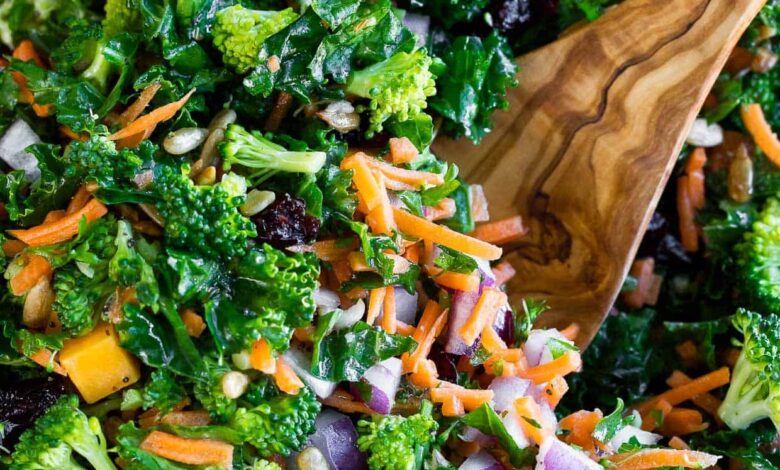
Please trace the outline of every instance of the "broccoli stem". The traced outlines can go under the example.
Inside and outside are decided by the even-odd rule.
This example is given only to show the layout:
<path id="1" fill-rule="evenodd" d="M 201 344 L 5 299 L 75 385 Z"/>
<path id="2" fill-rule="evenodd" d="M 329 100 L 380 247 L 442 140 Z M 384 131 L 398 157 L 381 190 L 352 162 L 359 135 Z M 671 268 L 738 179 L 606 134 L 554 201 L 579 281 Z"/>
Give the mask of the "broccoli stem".
<path id="1" fill-rule="evenodd" d="M 751 383 L 754 374 L 754 370 L 743 349 L 735 365 L 730 384 L 727 394 L 719 410 L 720 417 L 731 429 L 744 429 L 754 422 L 773 414 L 768 399 L 763 399 L 755 402 L 755 396 L 762 392 L 762 385 Z"/>
<path id="2" fill-rule="evenodd" d="M 110 73 L 111 73 L 112 67 L 111 63 L 106 59 L 103 53 L 103 46 L 102 44 L 97 47 L 95 56 L 90 66 L 81 73 L 81 77 L 93 83 L 101 92 L 105 91 Z"/>

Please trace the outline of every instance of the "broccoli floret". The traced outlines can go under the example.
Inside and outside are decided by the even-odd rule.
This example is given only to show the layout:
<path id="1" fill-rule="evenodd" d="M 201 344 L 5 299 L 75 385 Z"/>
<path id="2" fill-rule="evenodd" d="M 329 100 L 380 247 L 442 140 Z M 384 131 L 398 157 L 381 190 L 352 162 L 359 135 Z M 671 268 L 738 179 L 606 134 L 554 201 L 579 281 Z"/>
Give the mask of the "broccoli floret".
<path id="1" fill-rule="evenodd" d="M 159 200 L 155 205 L 165 221 L 165 241 L 172 246 L 196 250 L 207 256 L 228 258 L 246 253 L 248 239 L 257 235 L 253 222 L 239 213 L 239 208 L 245 201 L 245 196 L 232 194 L 220 184 L 201 186 L 196 186 L 188 176 L 189 168 L 185 166 L 180 170 L 172 166 L 160 165 L 155 173 L 153 186 L 155 195 Z"/>
<path id="2" fill-rule="evenodd" d="M 149 382 L 145 387 L 142 394 L 142 405 L 145 410 L 154 407 L 161 413 L 164 414 L 172 410 L 177 405 L 187 399 L 187 394 L 184 388 L 176 381 L 179 379 L 166 369 L 159 369 L 152 372 Z"/>
<path id="3" fill-rule="evenodd" d="M 422 450 L 433 441 L 438 424 L 431 416 L 432 404 L 427 401 L 423 401 L 419 413 L 408 417 L 392 415 L 377 415 L 370 421 L 362 420 L 358 422 L 359 437 L 357 443 L 360 450 L 369 453 L 368 464 L 370 469 L 410 470 L 416 468 L 416 461 L 424 456 Z"/>
<path id="4" fill-rule="evenodd" d="M 106 292 L 102 282 L 94 282 L 79 270 L 76 265 L 68 265 L 57 270 L 55 274 L 53 286 L 55 293 L 55 300 L 52 307 L 62 325 L 62 330 L 73 336 L 77 336 L 91 330 L 96 322 L 95 307 L 98 301 Z"/>
<path id="5" fill-rule="evenodd" d="M 232 370 L 227 365 L 219 364 L 212 360 L 208 359 L 204 362 L 206 366 L 206 372 L 195 382 L 193 390 L 196 398 L 201 404 L 203 408 L 207 410 L 212 418 L 218 422 L 224 422 L 235 413 L 237 407 L 236 400 L 227 397 L 223 392 L 222 381 L 223 376 Z"/>
<path id="6" fill-rule="evenodd" d="M 103 27 L 106 37 L 111 37 L 124 32 L 138 31 L 141 27 L 141 19 L 140 10 L 130 6 L 130 0 L 107 0 L 105 6 L 105 17 L 102 22 Z"/>
<path id="7" fill-rule="evenodd" d="M 50 46 L 58 44 L 62 39 L 62 34 L 66 29 L 67 20 L 74 18 L 82 18 L 89 15 L 84 1 L 80 0 L 5 0 L 0 3 L 0 39 L 9 49 L 13 49 L 19 40 L 31 37 L 33 33 L 38 38 Z"/>
<path id="8" fill-rule="evenodd" d="M 223 157 L 225 170 L 230 170 L 233 165 L 239 165 L 249 170 L 248 177 L 252 180 L 253 185 L 257 185 L 279 171 L 294 173 L 304 173 L 313 174 L 318 172 L 324 165 L 326 161 L 326 153 L 317 151 L 289 151 L 283 147 L 274 143 L 267 139 L 258 131 L 249 132 L 238 124 L 232 124 L 226 129 L 225 139 L 218 147 Z"/>
<path id="9" fill-rule="evenodd" d="M 290 8 L 280 11 L 261 11 L 245 8 L 239 4 L 217 11 L 216 20 L 212 31 L 214 44 L 222 54 L 225 63 L 239 73 L 244 73 L 257 65 L 259 53 L 263 43 L 267 38 L 286 27 L 297 19 L 298 15 Z"/>
<path id="10" fill-rule="evenodd" d="M 776 198 L 769 198 L 766 202 L 759 217 L 753 225 L 752 231 L 746 233 L 744 241 L 736 247 L 736 262 L 738 269 L 738 277 L 742 292 L 752 307 L 765 313 L 774 312 L 780 312 L 780 201 Z"/>
<path id="11" fill-rule="evenodd" d="M 241 433 L 245 440 L 257 449 L 259 454 L 263 457 L 267 457 L 277 454 L 288 456 L 291 452 L 299 450 L 304 446 L 308 438 L 314 431 L 315 420 L 320 410 L 320 403 L 308 388 L 304 388 L 296 395 L 285 395 L 279 396 L 251 409 L 239 408 L 231 420 L 231 427 Z"/>
<path id="12" fill-rule="evenodd" d="M 90 463 L 95 470 L 112 470 L 116 469 L 108 455 L 106 447 L 106 441 L 97 418 L 88 418 L 78 407 L 79 401 L 76 395 L 68 395 L 61 398 L 36 420 L 34 426 L 23 432 L 12 456 L 11 469 L 25 469 L 83 468 L 73 460 L 72 450 Z"/>
<path id="13" fill-rule="evenodd" d="M 278 463 L 270 461 L 263 459 L 259 459 L 254 462 L 250 468 L 252 470 L 283 470 Z"/>
<path id="14" fill-rule="evenodd" d="M 351 74 L 346 90 L 350 94 L 369 99 L 370 120 L 369 135 L 382 130 L 384 122 L 393 117 L 399 121 L 406 121 L 421 113 L 427 106 L 427 98 L 436 94 L 434 77 L 429 69 L 433 61 L 422 48 L 410 53 L 400 52 L 383 61 Z"/>
<path id="15" fill-rule="evenodd" d="M 773 314 L 766 316 L 740 308 L 732 320 L 734 326 L 743 335 L 742 350 L 734 367 L 728 392 L 719 410 L 719 415 L 730 428 L 738 430 L 747 428 L 751 423 L 768 417 L 780 431 L 780 316 Z"/>

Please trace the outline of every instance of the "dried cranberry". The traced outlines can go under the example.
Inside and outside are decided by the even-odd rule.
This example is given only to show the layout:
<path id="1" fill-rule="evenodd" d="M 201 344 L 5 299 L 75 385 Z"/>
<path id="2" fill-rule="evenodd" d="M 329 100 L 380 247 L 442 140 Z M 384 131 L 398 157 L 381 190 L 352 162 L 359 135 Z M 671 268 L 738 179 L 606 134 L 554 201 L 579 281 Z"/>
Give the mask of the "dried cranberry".
<path id="1" fill-rule="evenodd" d="M 43 378 L 31 379 L 5 384 L 0 388 L 0 423 L 4 428 L 4 432 L 0 434 L 0 446 L 10 450 L 17 441 L 21 433 L 33 424 L 36 419 L 41 415 L 65 393 L 64 381 L 56 375 Z"/>
<path id="2" fill-rule="evenodd" d="M 319 219 L 306 214 L 306 206 L 303 200 L 285 193 L 277 195 L 273 203 L 252 218 L 257 228 L 259 241 L 268 243 L 274 247 L 281 248 L 297 244 L 313 242 L 316 238 L 320 225 Z"/>
<path id="3" fill-rule="evenodd" d="M 437 371 L 440 379 L 455 383 L 457 380 L 457 370 L 456 365 L 458 360 L 458 356 L 451 354 L 445 352 L 442 346 L 438 343 L 434 343 L 428 356 L 433 361 L 437 367 Z"/>

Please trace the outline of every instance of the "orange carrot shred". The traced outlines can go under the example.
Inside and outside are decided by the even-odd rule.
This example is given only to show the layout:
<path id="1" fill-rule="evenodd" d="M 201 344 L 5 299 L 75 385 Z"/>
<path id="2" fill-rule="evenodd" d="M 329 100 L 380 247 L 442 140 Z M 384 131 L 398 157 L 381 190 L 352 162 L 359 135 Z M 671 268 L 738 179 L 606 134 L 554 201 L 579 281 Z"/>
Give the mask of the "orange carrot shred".
<path id="1" fill-rule="evenodd" d="M 680 230 L 680 241 L 687 252 L 697 252 L 699 247 L 698 230 L 696 225 L 694 208 L 690 196 L 689 191 L 688 176 L 680 176 L 677 180 L 677 199 L 678 219 Z"/>
<path id="2" fill-rule="evenodd" d="M 708 427 L 708 423 L 703 423 L 703 418 L 700 412 L 692 409 L 674 408 L 668 413 L 658 431 L 661 434 L 668 437 L 678 435 L 686 435 L 703 431 Z"/>
<path id="3" fill-rule="evenodd" d="M 569 432 L 562 436 L 562 440 L 570 444 L 576 445 L 588 452 L 594 452 L 596 446 L 595 439 L 591 436 L 598 422 L 604 417 L 600 410 L 590 411 L 584 410 L 580 410 L 569 415 L 560 420 L 559 425 L 560 429 L 564 430 Z"/>
<path id="4" fill-rule="evenodd" d="M 407 163 L 415 159 L 418 155 L 418 150 L 410 140 L 406 137 L 396 138 L 394 137 L 389 139 L 390 155 L 392 163 L 396 165 Z"/>
<path id="5" fill-rule="evenodd" d="M 702 148 L 698 147 L 690 154 L 686 163 L 686 173 L 688 177 L 688 193 L 693 207 L 698 210 L 704 207 L 705 203 L 705 178 L 704 169 L 707 159 L 706 151 Z"/>
<path id="6" fill-rule="evenodd" d="M 710 393 L 702 393 L 691 398 L 691 401 L 696 405 L 711 415 L 718 423 L 722 422 L 718 412 L 722 401 Z M 666 381 L 667 385 L 673 388 L 688 384 L 692 379 L 684 373 L 678 370 L 675 370 Z"/>
<path id="7" fill-rule="evenodd" d="M 41 278 L 46 277 L 50 279 L 53 273 L 53 270 L 48 260 L 41 255 L 33 254 L 28 257 L 27 263 L 23 268 L 16 273 L 9 283 L 13 294 L 18 296 L 23 294 L 36 285 Z"/>
<path id="8" fill-rule="evenodd" d="M 369 213 L 382 204 L 382 188 L 369 167 L 367 163 L 367 159 L 363 153 L 357 153 L 344 159 L 341 164 L 341 169 L 348 169 L 353 171 L 352 181 L 359 194 L 366 206 L 367 213 Z"/>
<path id="9" fill-rule="evenodd" d="M 377 288 L 371 290 L 369 296 L 369 301 L 368 305 L 367 312 L 366 322 L 371 325 L 375 324 L 376 319 L 379 315 L 380 310 L 383 304 L 386 292 L 386 288 Z"/>
<path id="10" fill-rule="evenodd" d="M 155 109 L 131 122 L 126 126 L 108 137 L 111 140 L 117 140 L 137 134 L 159 123 L 171 119 L 186 103 L 195 91 L 194 87 L 183 97 L 179 100 L 165 105 Z"/>
<path id="11" fill-rule="evenodd" d="M 466 292 L 478 292 L 481 281 L 480 276 L 475 273 L 468 274 L 448 271 L 444 271 L 440 268 L 432 266 L 427 266 L 426 270 L 434 282 L 440 286 Z"/>
<path id="12" fill-rule="evenodd" d="M 561 335 L 567 339 L 571 341 L 575 341 L 580 331 L 580 327 L 578 323 L 575 322 L 568 325 L 567 327 L 560 331 Z"/>
<path id="13" fill-rule="evenodd" d="M 300 378 L 296 374 L 293 370 L 281 357 L 277 359 L 276 371 L 274 374 L 274 379 L 276 384 L 280 390 L 288 394 L 297 394 L 298 392 L 304 385 Z"/>
<path id="14" fill-rule="evenodd" d="M 66 210 L 59 209 L 61 210 L 52 210 L 47 213 L 42 222 L 43 224 L 58 221 L 66 215 Z"/>
<path id="15" fill-rule="evenodd" d="M 639 470 L 674 467 L 695 468 L 708 468 L 714 466 L 717 462 L 719 457 L 699 451 L 654 448 L 650 449 L 644 449 L 629 453 L 617 454 L 605 457 L 614 464 L 608 468 L 612 470 Z"/>
<path id="16" fill-rule="evenodd" d="M 195 439 L 185 438 L 155 430 L 146 436 L 139 446 L 140 450 L 177 462 L 192 465 L 211 465 L 223 468 L 233 468 L 233 446 L 224 442 L 212 439 Z"/>
<path id="17" fill-rule="evenodd" d="M 350 243 L 346 240 L 323 240 L 315 242 L 312 246 L 313 250 L 319 260 L 330 262 L 338 259 L 342 259 L 355 249 L 357 246 L 353 239 Z"/>
<path id="18" fill-rule="evenodd" d="M 492 222 L 485 223 L 478 226 L 470 235 L 485 242 L 500 245 L 508 243 L 517 240 L 526 234 L 527 230 L 523 224 L 522 216 L 514 216 L 508 218 Z"/>
<path id="19" fill-rule="evenodd" d="M 275 374 L 277 371 L 278 362 L 273 356 L 271 348 L 265 339 L 261 338 L 253 343 L 250 355 L 250 365 L 255 369 L 267 374 Z"/>
<path id="20" fill-rule="evenodd" d="M 674 436 L 669 440 L 668 444 L 671 448 L 679 450 L 690 450 L 690 448 L 684 440 L 677 436 Z"/>
<path id="21" fill-rule="evenodd" d="M 46 224 L 39 225 L 28 229 L 18 230 L 9 230 L 8 233 L 20 240 L 33 247 L 50 245 L 67 240 L 78 234 L 80 221 L 82 217 L 86 218 L 87 222 L 91 222 L 101 217 L 107 213 L 107 208 L 96 199 L 92 199 L 83 208 L 56 221 Z"/>
<path id="22" fill-rule="evenodd" d="M 694 379 L 689 382 L 674 388 L 636 406 L 635 407 L 643 416 L 652 406 L 655 401 L 664 400 L 673 406 L 675 406 L 696 396 L 713 390 L 729 383 L 730 379 L 729 369 L 724 367 Z"/>
<path id="23" fill-rule="evenodd" d="M 458 333 L 463 340 L 468 345 L 472 345 L 485 327 L 492 324 L 499 309 L 505 305 L 507 300 L 506 294 L 495 288 L 491 287 L 486 287 L 483 291 L 472 312 L 468 319 L 463 325 Z"/>
<path id="24" fill-rule="evenodd" d="M 554 409 L 561 400 L 569 388 L 565 379 L 561 376 L 557 376 L 547 383 L 544 390 L 544 396 L 550 406 Z"/>
<path id="25" fill-rule="evenodd" d="M 68 376 L 67 372 L 54 358 L 54 353 L 50 350 L 46 348 L 42 348 L 30 355 L 29 359 L 42 367 L 47 368 L 52 367 L 52 370 L 59 375 L 64 376 Z"/>
<path id="26" fill-rule="evenodd" d="M 624 292 L 623 299 L 629 307 L 636 309 L 640 308 L 646 304 L 650 288 L 652 287 L 655 263 L 653 258 L 643 258 L 634 261 L 630 270 L 630 274 L 637 280 L 636 288 L 632 291 Z"/>
<path id="27" fill-rule="evenodd" d="M 780 166 L 780 141 L 774 133 L 766 120 L 761 106 L 757 104 L 748 104 L 740 106 L 740 114 L 743 122 L 756 144 L 764 153 L 776 166 Z"/>
<path id="28" fill-rule="evenodd" d="M 145 87 L 134 101 L 120 115 L 117 121 L 120 127 L 124 127 L 138 118 L 152 100 L 161 87 L 160 82 L 154 82 Z"/>
<path id="29" fill-rule="evenodd" d="M 538 384 L 550 381 L 557 376 L 565 376 L 580 369 L 582 364 L 581 356 L 578 352 L 572 351 L 567 351 L 560 357 L 551 361 L 528 369 L 520 374 L 523 377 L 529 379 Z"/>
<path id="30" fill-rule="evenodd" d="M 71 214 L 83 208 L 88 202 L 92 194 L 88 190 L 86 185 L 79 186 L 79 188 L 71 199 L 66 209 L 65 214 Z"/>
<path id="31" fill-rule="evenodd" d="M 395 288 L 392 286 L 387 286 L 383 302 L 383 313 L 381 323 L 382 328 L 389 334 L 395 334 L 397 330 L 396 308 L 395 297 Z"/>
<path id="32" fill-rule="evenodd" d="M 540 407 L 531 397 L 523 396 L 515 400 L 514 404 L 515 410 L 518 415 L 518 422 L 522 430 L 535 442 L 539 445 L 547 438 L 554 436 L 554 430 L 549 422 L 543 418 Z"/>

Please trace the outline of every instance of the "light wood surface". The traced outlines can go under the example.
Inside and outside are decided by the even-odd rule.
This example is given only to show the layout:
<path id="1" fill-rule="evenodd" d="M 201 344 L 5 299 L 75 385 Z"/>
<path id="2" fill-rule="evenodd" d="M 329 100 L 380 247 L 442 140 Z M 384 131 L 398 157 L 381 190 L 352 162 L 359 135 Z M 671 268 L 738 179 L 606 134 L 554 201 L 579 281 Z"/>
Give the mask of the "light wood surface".
<path id="1" fill-rule="evenodd" d="M 506 257 L 519 272 L 507 287 L 515 306 L 524 297 L 546 298 L 553 309 L 540 319 L 540 324 L 563 327 L 576 320 L 582 328 L 577 342 L 584 346 L 591 341 L 614 301 L 690 127 L 733 46 L 762 6 L 765 0 L 626 0 L 599 19 L 543 48 L 518 59 L 521 85 L 510 92 L 510 110 L 497 113 L 494 130 L 477 148 L 464 140 L 438 140 L 434 147 L 436 155 L 457 163 L 467 181 L 484 185 L 492 220 L 522 214 L 531 232 L 519 245 L 505 247 Z"/>

